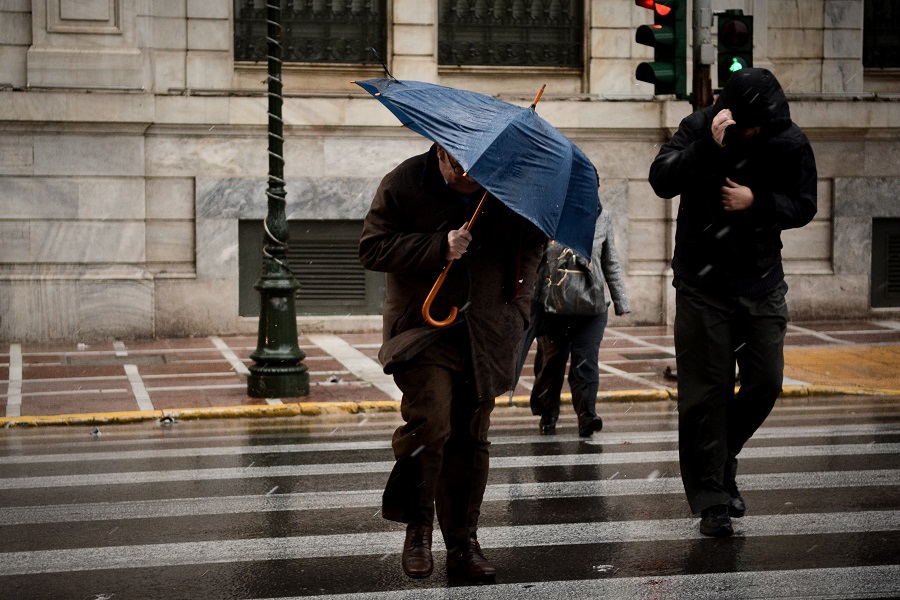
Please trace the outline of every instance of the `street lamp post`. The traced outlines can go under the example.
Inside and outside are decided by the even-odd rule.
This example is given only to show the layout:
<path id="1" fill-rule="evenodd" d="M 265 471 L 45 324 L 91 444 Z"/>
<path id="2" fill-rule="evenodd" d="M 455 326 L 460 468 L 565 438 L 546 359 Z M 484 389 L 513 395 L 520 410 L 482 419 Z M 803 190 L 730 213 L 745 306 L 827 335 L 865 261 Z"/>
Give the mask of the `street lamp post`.
<path id="1" fill-rule="evenodd" d="M 268 199 L 268 213 L 264 222 L 265 240 L 261 278 L 254 286 L 261 294 L 257 349 L 250 355 L 255 364 L 249 366 L 248 395 L 257 398 L 279 398 L 309 395 L 308 368 L 301 362 L 305 357 L 297 342 L 295 293 L 299 286 L 286 261 L 289 233 L 285 212 L 286 200 L 283 151 L 281 14 L 280 0 L 267 0 L 266 9 L 268 57 L 268 144 L 269 166 L 267 195 Z"/>

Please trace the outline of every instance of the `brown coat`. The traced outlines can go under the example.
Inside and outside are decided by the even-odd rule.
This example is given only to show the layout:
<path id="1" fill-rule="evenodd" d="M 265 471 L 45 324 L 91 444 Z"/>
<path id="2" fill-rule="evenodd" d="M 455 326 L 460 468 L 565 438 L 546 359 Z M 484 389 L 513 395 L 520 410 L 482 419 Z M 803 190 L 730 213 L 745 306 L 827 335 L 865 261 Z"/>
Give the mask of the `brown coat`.
<path id="1" fill-rule="evenodd" d="M 365 220 L 359 250 L 361 264 L 369 270 L 386 272 L 386 295 L 383 312 L 383 344 L 379 357 L 386 373 L 391 373 L 433 341 L 443 331 L 425 324 L 421 312 L 422 304 L 445 264 L 447 233 L 462 226 L 469 219 L 482 194 L 473 194 L 467 202 L 447 186 L 439 170 L 435 146 L 428 153 L 408 159 L 383 178 Z M 490 196 L 472 229 L 473 240 L 462 258 L 455 261 L 431 308 L 432 318 L 443 320 L 453 305 L 461 310 L 452 327 L 467 326 L 471 343 L 471 355 L 478 394 L 481 399 L 492 398 L 512 387 L 518 345 L 526 323 L 544 236 L 533 226 Z"/>

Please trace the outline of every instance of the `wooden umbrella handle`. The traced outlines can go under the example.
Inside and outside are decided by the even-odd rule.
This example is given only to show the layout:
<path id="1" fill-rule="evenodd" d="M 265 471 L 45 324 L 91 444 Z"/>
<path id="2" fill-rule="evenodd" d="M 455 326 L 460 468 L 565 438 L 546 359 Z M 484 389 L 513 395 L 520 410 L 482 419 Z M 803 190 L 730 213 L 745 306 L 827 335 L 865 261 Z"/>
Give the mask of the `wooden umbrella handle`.
<path id="1" fill-rule="evenodd" d="M 441 321 L 435 320 L 430 314 L 430 309 L 438 291 L 446 278 L 448 272 L 454 261 L 452 258 L 445 266 L 434 284 L 422 306 L 422 315 L 425 321 L 430 325 L 438 328 L 442 328 L 448 326 L 454 322 L 458 313 L 458 307 L 452 306 L 448 317 Z M 488 196 L 489 192 L 486 190 L 475 210 L 465 227 L 465 230 L 470 231 L 484 204 Z"/>

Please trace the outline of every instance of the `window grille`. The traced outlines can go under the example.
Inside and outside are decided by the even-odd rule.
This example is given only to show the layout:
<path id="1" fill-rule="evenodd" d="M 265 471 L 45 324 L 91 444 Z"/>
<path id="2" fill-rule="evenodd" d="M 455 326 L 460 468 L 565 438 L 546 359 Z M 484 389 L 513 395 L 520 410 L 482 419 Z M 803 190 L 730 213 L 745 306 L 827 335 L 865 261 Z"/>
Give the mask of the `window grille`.
<path id="1" fill-rule="evenodd" d="M 865 0 L 864 5 L 863 40 L 863 65 L 867 68 L 900 68 L 900 3 L 895 0 Z"/>
<path id="2" fill-rule="evenodd" d="M 584 0 L 439 0 L 438 61 L 440 65 L 491 66 L 532 66 L 582 68 L 584 49 Z"/>
<path id="3" fill-rule="evenodd" d="M 386 0 L 281 0 L 283 57 L 284 63 L 367 64 L 380 64 L 370 48 L 374 48 L 380 56 L 386 57 L 387 22 L 386 17 Z M 234 49 L 236 61 L 267 61 L 265 0 L 234 0 Z"/>

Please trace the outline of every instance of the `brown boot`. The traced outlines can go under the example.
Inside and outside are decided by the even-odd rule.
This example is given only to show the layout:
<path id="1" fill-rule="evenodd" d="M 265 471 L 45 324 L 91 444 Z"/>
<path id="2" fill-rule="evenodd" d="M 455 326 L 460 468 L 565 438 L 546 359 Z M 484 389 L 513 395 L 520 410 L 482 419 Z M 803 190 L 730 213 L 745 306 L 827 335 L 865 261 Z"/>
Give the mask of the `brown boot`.
<path id="1" fill-rule="evenodd" d="M 475 582 L 493 582 L 496 574 L 496 567 L 485 557 L 477 539 L 473 537 L 469 540 L 467 545 L 454 551 L 448 551 L 447 564 L 448 574 Z"/>
<path id="2" fill-rule="evenodd" d="M 424 578 L 430 576 L 433 570 L 433 561 L 431 548 L 432 544 L 432 526 L 408 524 L 401 560 L 403 572 L 410 578 Z"/>

